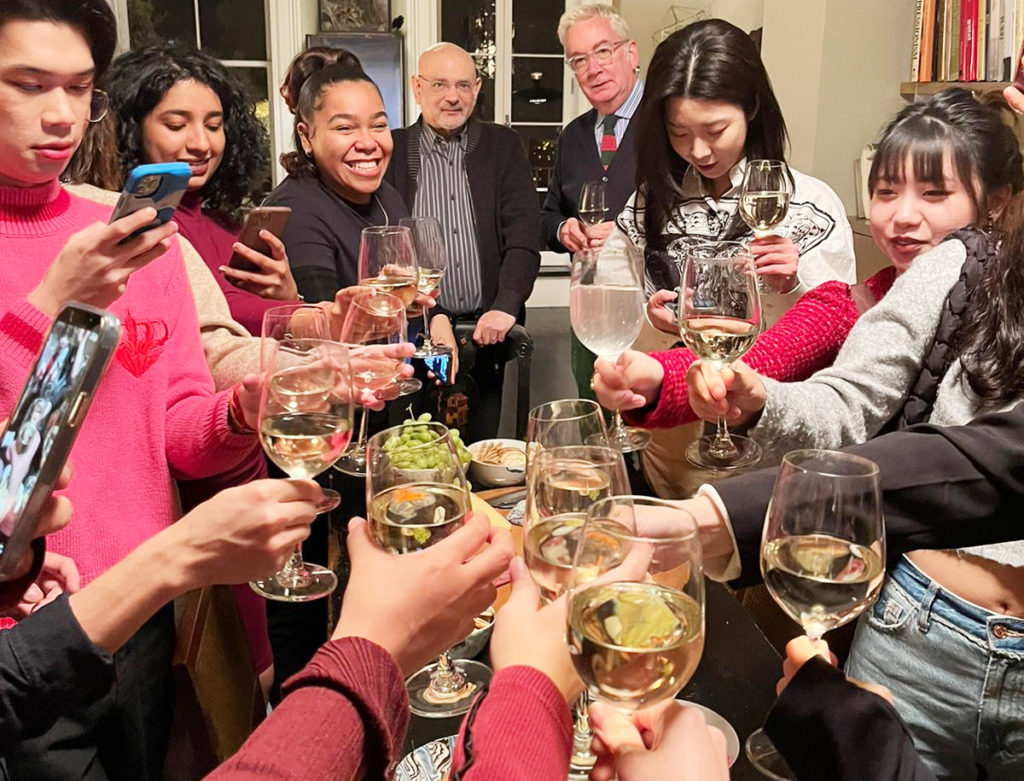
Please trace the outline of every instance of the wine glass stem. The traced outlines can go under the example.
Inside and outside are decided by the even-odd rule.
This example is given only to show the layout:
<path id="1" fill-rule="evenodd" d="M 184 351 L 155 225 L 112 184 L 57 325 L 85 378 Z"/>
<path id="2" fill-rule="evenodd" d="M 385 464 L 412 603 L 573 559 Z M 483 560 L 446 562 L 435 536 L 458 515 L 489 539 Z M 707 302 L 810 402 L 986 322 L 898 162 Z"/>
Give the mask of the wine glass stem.
<path id="1" fill-rule="evenodd" d="M 276 575 L 278 582 L 287 587 L 293 588 L 297 588 L 302 586 L 308 582 L 308 575 L 302 555 L 301 547 L 301 543 L 296 545 L 295 549 L 283 568 Z"/>
<path id="2" fill-rule="evenodd" d="M 429 321 L 429 310 L 424 306 L 423 315 L 424 324 L 423 333 L 423 345 L 425 348 L 429 348 L 431 344 Z"/>
<path id="3" fill-rule="evenodd" d="M 624 428 L 624 423 L 621 414 L 620 410 L 615 410 L 613 416 L 612 425 L 611 427 L 612 431 L 619 432 Z"/>
<path id="4" fill-rule="evenodd" d="M 712 444 L 712 453 L 718 457 L 728 457 L 735 454 L 736 448 L 730 436 L 724 416 L 717 418 L 716 430 Z"/>
<path id="5" fill-rule="evenodd" d="M 465 685 L 465 681 L 461 673 L 451 660 L 448 651 L 444 651 L 439 655 L 438 662 L 431 675 L 430 682 L 430 687 L 437 696 L 451 695 L 461 690 Z"/>
<path id="6" fill-rule="evenodd" d="M 366 443 L 367 421 L 369 412 L 368 408 L 364 407 L 361 415 L 359 435 L 357 440 L 357 444 L 355 450 L 357 453 L 365 450 Z"/>

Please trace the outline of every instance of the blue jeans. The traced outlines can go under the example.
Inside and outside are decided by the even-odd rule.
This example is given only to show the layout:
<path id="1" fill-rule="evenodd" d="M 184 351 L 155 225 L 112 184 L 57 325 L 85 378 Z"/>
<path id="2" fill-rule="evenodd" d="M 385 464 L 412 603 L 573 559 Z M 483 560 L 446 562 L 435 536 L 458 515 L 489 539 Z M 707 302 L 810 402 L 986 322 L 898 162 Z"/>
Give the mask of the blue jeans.
<path id="1" fill-rule="evenodd" d="M 918 752 L 941 779 L 1024 779 L 1024 620 L 992 613 L 946 592 L 904 557 L 891 571 L 877 601 L 858 626 L 845 671 L 850 677 L 887 686 L 892 691 L 896 708 L 911 731 Z"/>

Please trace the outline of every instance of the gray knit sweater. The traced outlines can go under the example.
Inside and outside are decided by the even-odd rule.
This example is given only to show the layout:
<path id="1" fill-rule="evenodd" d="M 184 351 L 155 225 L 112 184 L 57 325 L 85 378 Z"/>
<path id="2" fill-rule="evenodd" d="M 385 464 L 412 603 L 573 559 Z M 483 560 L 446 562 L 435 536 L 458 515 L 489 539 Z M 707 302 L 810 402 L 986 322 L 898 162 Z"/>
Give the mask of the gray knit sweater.
<path id="1" fill-rule="evenodd" d="M 861 317 L 851 331 L 834 364 L 800 383 L 785 383 L 763 378 L 768 397 L 760 419 L 749 433 L 766 450 L 763 465 L 778 463 L 787 451 L 802 448 L 840 448 L 865 441 L 876 435 L 902 406 L 934 338 L 945 298 L 958 279 L 967 252 L 960 240 L 950 240 L 919 256 L 880 302 Z M 982 412 L 976 398 L 961 376 L 961 365 L 957 358 L 941 380 L 930 422 L 939 426 L 963 425 Z M 969 553 L 1014 566 L 1024 566 L 1024 541 L 965 549 Z"/>

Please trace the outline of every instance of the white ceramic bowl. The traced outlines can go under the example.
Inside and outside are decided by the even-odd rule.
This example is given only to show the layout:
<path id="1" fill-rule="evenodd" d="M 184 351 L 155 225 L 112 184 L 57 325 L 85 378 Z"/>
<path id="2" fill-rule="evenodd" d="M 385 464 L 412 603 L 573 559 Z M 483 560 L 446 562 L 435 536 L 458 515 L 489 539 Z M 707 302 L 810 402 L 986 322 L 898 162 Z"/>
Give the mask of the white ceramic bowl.
<path id="1" fill-rule="evenodd" d="M 470 462 L 470 481 L 482 487 L 492 488 L 519 485 L 525 481 L 525 461 L 526 443 L 521 440 L 498 438 L 478 441 L 469 445 L 468 449 L 474 459 Z M 508 448 L 514 448 L 521 451 L 524 455 L 523 465 L 515 466 L 509 466 L 479 462 L 476 457 L 481 448 L 487 444 L 494 444 Z"/>

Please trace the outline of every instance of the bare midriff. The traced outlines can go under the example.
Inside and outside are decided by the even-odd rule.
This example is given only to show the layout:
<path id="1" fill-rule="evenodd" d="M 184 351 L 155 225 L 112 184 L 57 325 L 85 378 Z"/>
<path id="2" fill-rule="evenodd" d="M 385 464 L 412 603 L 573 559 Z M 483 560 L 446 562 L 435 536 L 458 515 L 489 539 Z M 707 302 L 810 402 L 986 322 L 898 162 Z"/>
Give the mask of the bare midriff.
<path id="1" fill-rule="evenodd" d="M 976 556 L 952 551 L 917 551 L 907 556 L 915 565 L 944 589 L 961 598 L 994 613 L 1020 618 L 1024 618 L 1024 567 L 1014 567 Z"/>

